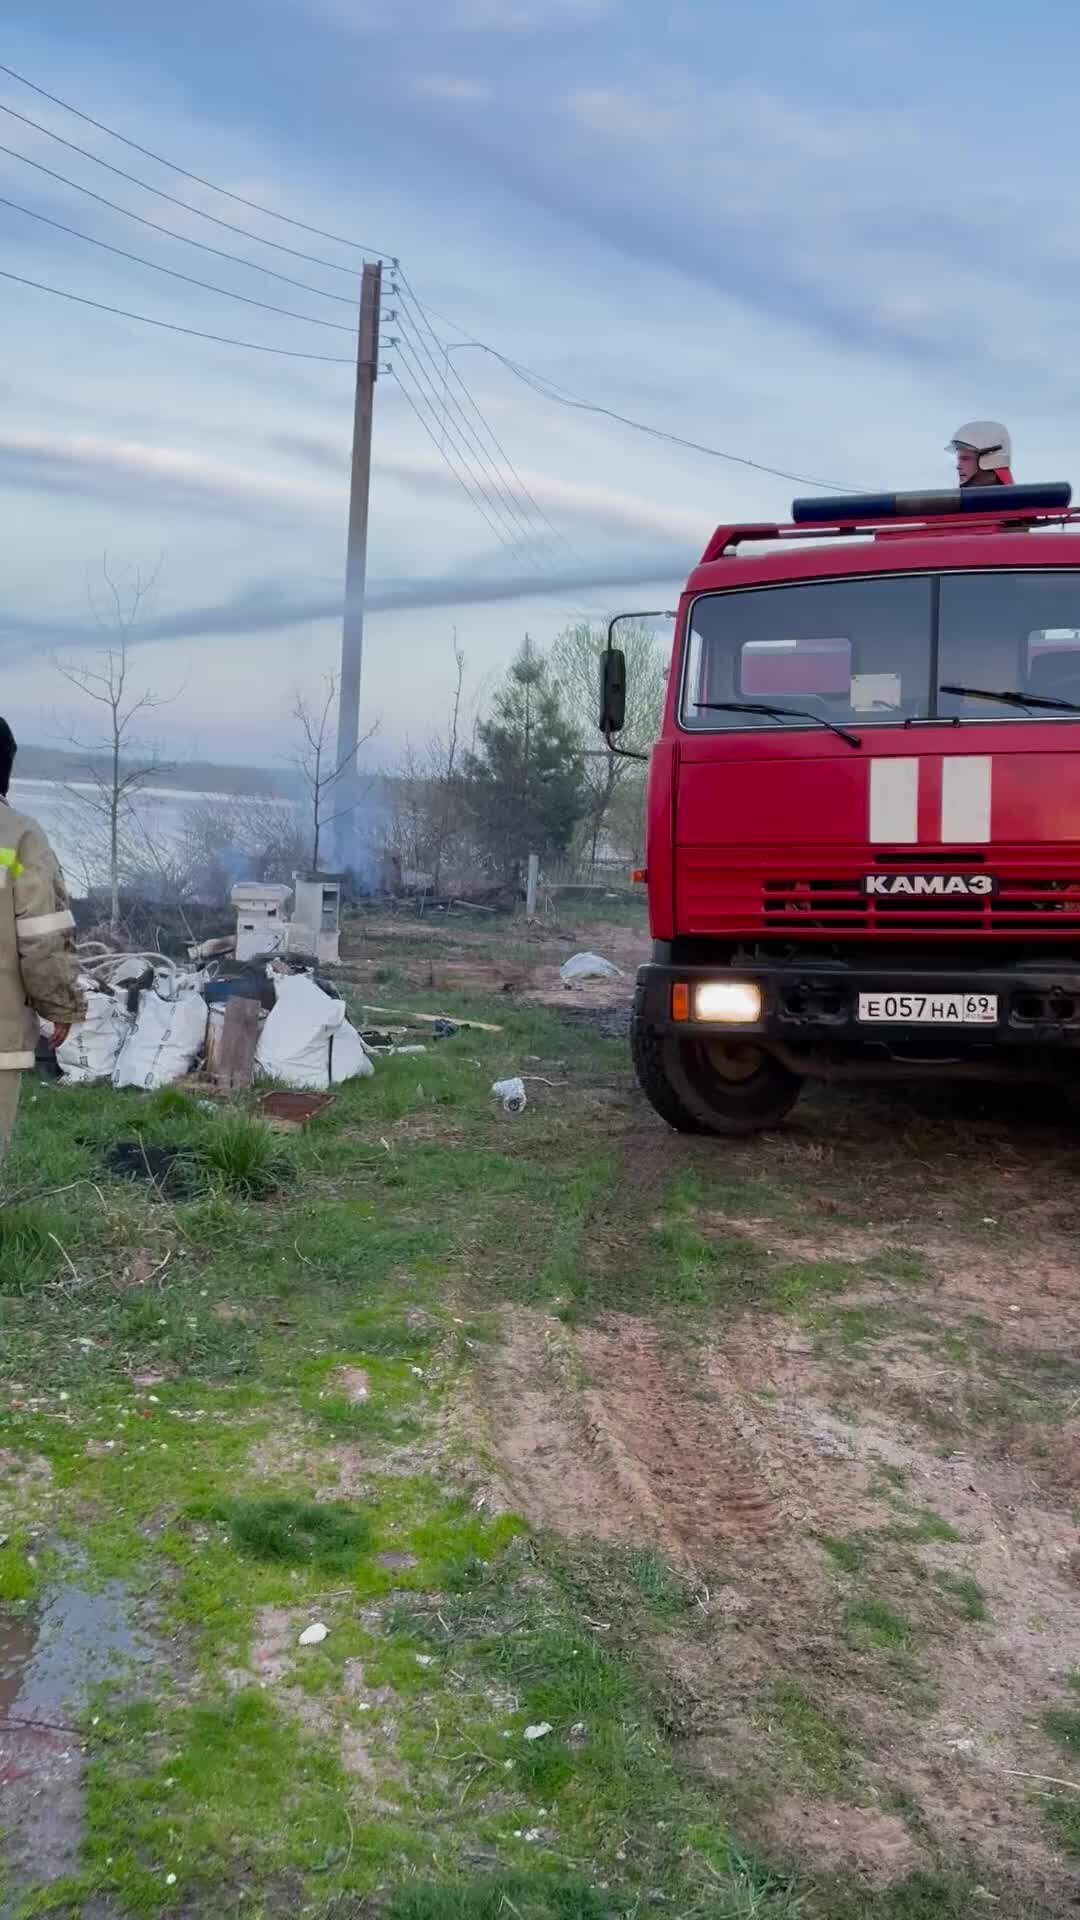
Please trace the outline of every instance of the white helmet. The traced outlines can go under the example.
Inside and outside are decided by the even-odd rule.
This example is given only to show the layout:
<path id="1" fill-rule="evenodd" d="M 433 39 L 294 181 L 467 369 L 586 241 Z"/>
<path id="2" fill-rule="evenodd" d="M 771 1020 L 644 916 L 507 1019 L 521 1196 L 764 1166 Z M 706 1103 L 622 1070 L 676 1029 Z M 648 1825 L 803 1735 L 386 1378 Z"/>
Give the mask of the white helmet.
<path id="1" fill-rule="evenodd" d="M 997 474 L 1011 470 L 1011 437 L 1006 427 L 1000 422 L 982 420 L 966 423 L 957 430 L 948 446 L 947 451 L 967 450 L 978 454 L 980 470 Z"/>

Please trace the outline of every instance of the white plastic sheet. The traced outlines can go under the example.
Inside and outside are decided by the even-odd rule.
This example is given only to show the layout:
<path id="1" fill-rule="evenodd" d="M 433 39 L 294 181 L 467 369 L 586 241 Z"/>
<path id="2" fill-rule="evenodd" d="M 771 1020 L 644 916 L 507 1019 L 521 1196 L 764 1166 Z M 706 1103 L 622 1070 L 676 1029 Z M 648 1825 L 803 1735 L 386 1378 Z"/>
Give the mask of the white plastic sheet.
<path id="1" fill-rule="evenodd" d="M 564 985 L 573 985 L 589 980 L 619 977 L 620 971 L 613 963 L 591 952 L 582 952 L 571 957 L 561 967 L 560 976 Z"/>
<path id="2" fill-rule="evenodd" d="M 374 1071 L 373 1061 L 359 1034 L 348 1021 L 344 1003 L 325 994 L 308 974 L 274 976 L 276 1002 L 263 1025 L 256 1052 L 256 1065 L 264 1075 L 294 1089 L 322 1091 L 351 1078 L 370 1076 Z"/>
<path id="3" fill-rule="evenodd" d="M 146 991 L 141 995 L 135 1024 L 119 1055 L 113 1076 L 113 1084 L 118 1088 L 132 1087 L 154 1090 L 173 1083 L 190 1071 L 204 1042 L 207 1025 L 207 1004 L 198 988 L 188 987 L 179 991 L 175 998 L 165 999 L 156 991 Z"/>

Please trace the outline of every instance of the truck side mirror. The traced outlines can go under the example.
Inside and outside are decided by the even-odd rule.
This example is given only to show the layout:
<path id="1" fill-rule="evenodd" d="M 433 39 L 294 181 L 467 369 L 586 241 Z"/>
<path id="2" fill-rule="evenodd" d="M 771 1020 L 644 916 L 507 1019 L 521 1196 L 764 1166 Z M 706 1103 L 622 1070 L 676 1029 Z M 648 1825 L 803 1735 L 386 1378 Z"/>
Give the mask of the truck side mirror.
<path id="1" fill-rule="evenodd" d="M 599 727 L 604 736 L 616 734 L 622 730 L 625 721 L 626 699 L 626 654 L 618 649 L 610 648 L 603 654 L 601 674 Z"/>

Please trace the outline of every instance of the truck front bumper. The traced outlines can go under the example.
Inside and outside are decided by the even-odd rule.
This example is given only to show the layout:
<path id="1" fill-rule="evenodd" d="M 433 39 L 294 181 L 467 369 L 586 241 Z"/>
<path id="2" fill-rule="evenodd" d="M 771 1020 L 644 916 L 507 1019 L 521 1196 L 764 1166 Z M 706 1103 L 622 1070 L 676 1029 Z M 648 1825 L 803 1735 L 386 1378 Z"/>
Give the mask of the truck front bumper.
<path id="1" fill-rule="evenodd" d="M 638 971 L 638 1019 L 653 1030 L 697 1038 L 758 1040 L 782 1053 L 818 1052 L 838 1058 L 887 1059 L 983 1059 L 1003 1049 L 1080 1048 L 1080 966 L 1073 961 L 1001 968 L 959 963 L 947 967 L 902 964 L 819 962 L 808 956 L 795 960 L 686 965 L 658 957 Z M 938 1000 L 956 995 L 997 997 L 997 1018 L 990 1024 L 925 1024 L 904 1020 L 867 1022 L 859 1016 L 860 995 L 890 1004 L 901 996 Z M 703 984 L 721 983 L 756 986 L 761 994 L 760 1017 L 749 1022 L 696 1018 L 696 989 Z M 689 1009 L 689 1018 L 676 1018 L 673 1009 Z"/>

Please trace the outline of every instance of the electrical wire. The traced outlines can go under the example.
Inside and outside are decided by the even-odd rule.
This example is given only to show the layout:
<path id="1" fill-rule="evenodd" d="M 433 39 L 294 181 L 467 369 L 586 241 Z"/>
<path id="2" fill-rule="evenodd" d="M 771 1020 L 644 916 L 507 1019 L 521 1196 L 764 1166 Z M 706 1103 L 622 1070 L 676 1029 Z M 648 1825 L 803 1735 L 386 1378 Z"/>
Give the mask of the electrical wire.
<path id="1" fill-rule="evenodd" d="M 481 500 L 477 499 L 462 474 L 448 457 L 440 443 L 438 435 L 429 424 L 404 383 L 398 370 L 394 367 L 391 371 L 396 384 L 414 415 L 437 451 L 444 460 L 471 504 L 476 507 L 500 542 L 514 550 L 516 543 L 507 539 L 503 528 L 491 518 Z"/>
<path id="2" fill-rule="evenodd" d="M 444 348 L 444 362 L 471 407 L 496 454 L 512 477 L 517 495 L 527 501 L 537 518 L 566 550 L 576 563 L 582 563 L 582 557 L 565 534 L 555 525 L 537 500 L 508 455 L 472 393 Z M 400 302 L 409 303 L 422 318 L 424 311 L 404 272 L 397 267 L 395 293 Z"/>
<path id="3" fill-rule="evenodd" d="M 0 111 L 8 115 L 117 176 L 196 216 L 209 221 L 219 227 L 291 256 L 355 278 L 356 270 L 272 240 L 202 209 L 116 166 L 44 125 L 0 102 Z"/>
<path id="4" fill-rule="evenodd" d="M 488 480 L 487 491 L 489 500 L 494 493 L 502 510 L 516 527 L 520 538 L 525 542 L 534 566 L 539 558 L 536 548 L 537 535 L 478 440 L 457 399 L 451 402 L 446 391 L 440 394 L 437 384 L 442 375 L 442 370 L 405 311 L 399 311 L 399 323 L 408 330 L 410 339 L 424 355 L 434 372 L 434 384 L 426 374 L 428 396 L 437 415 L 442 409 L 443 425 L 447 429 L 451 408 L 457 429 L 469 444 L 471 456 L 477 459 Z M 548 554 L 548 565 L 554 567 Z"/>
<path id="5" fill-rule="evenodd" d="M 517 530 L 518 536 L 528 542 L 535 540 L 534 532 L 476 437 L 456 398 L 451 402 L 445 387 L 441 393 L 437 384 L 441 377 L 441 370 L 405 312 L 399 312 L 399 323 L 404 327 L 410 346 L 423 354 L 434 371 L 434 379 L 423 369 L 419 369 L 426 384 L 426 392 L 434 412 L 441 415 L 443 431 L 448 431 L 450 417 L 454 420 L 455 428 L 468 444 L 470 458 L 476 458 L 484 474 L 488 495 Z"/>
<path id="6" fill-rule="evenodd" d="M 0 277 L 15 284 L 50 294 L 92 309 L 191 337 L 277 356 L 329 364 L 354 365 L 354 359 L 281 348 L 215 334 L 133 312 L 76 294 L 0 268 Z"/>
<path id="7" fill-rule="evenodd" d="M 389 261 L 394 261 L 396 257 L 380 249 L 363 247 L 358 243 L 280 212 L 208 180 L 167 159 L 45 89 L 9 66 L 0 63 L 0 71 L 51 103 L 62 108 L 87 124 L 119 141 L 130 149 L 166 167 L 174 173 L 252 210 L 319 237 Z"/>
<path id="8" fill-rule="evenodd" d="M 192 237 L 154 221 L 146 216 L 112 201 L 79 182 L 74 181 L 25 154 L 0 143 L 0 152 L 19 161 L 63 185 L 82 194 L 102 206 L 158 233 L 221 259 L 229 261 L 288 285 L 355 310 L 356 298 L 332 292 L 298 280 L 275 269 Z"/>
<path id="9" fill-rule="evenodd" d="M 843 484 L 778 468 L 732 452 L 692 440 L 640 421 L 600 404 L 584 400 L 481 340 L 467 337 L 455 344 L 457 348 L 471 348 L 488 354 L 541 397 L 554 404 L 601 416 L 641 433 L 701 454 L 801 485 L 820 487 L 828 491 L 851 492 L 852 488 Z M 425 303 L 420 310 L 467 335 L 467 330 Z"/>
<path id="10" fill-rule="evenodd" d="M 531 543 L 533 537 L 530 530 L 508 516 L 506 508 L 491 488 L 490 483 L 476 471 L 470 452 L 463 447 L 455 429 L 444 416 L 440 422 L 442 438 L 429 431 L 443 459 L 460 481 L 462 476 L 453 459 L 446 449 L 444 441 L 449 439 L 455 456 L 468 475 L 471 487 L 480 498 L 474 500 L 504 545 L 513 550 L 522 550 L 535 568 L 539 565 Z M 423 404 L 433 418 L 439 421 L 439 399 L 426 382 L 426 375 L 409 346 L 399 339 L 397 351 L 405 355 Z"/>
<path id="11" fill-rule="evenodd" d="M 356 330 L 343 324 L 306 315 L 204 281 L 138 255 L 64 224 L 0 195 L 0 204 L 43 223 L 56 230 L 84 241 L 120 257 L 193 286 L 288 318 L 354 335 Z"/>

